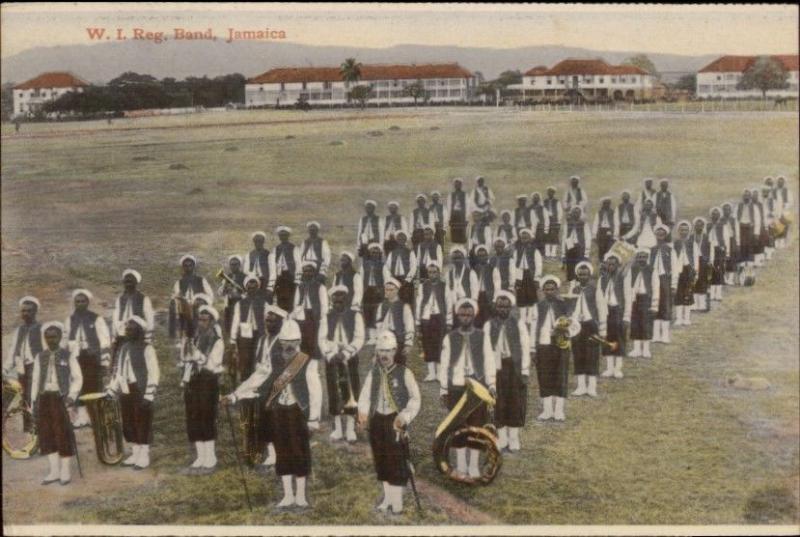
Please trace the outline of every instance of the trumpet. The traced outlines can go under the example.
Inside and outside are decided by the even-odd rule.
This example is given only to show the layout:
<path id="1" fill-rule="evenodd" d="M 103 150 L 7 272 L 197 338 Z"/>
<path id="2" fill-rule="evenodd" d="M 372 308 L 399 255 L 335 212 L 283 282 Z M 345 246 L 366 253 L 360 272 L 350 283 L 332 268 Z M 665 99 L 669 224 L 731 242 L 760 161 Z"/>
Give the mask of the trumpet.
<path id="1" fill-rule="evenodd" d="M 597 334 L 593 334 L 587 338 L 591 341 L 609 349 L 611 351 L 616 351 L 619 346 L 617 342 L 611 342 L 603 338 Z"/>
<path id="2" fill-rule="evenodd" d="M 245 289 L 228 275 L 223 271 L 225 270 L 221 268 L 215 273 L 215 277 L 225 283 L 233 287 L 238 292 L 243 294 L 245 293 Z"/>

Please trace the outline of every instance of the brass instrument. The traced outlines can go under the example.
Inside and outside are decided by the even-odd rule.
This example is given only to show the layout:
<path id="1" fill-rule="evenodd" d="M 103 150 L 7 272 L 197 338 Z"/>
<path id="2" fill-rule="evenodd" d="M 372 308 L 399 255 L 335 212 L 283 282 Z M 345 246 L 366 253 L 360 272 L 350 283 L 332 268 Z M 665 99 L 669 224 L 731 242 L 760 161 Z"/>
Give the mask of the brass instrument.
<path id="1" fill-rule="evenodd" d="M 608 348 L 612 352 L 617 350 L 619 346 L 617 342 L 611 342 L 603 338 L 597 334 L 592 334 L 588 339 L 593 342 L 599 344 L 604 347 Z"/>
<path id="2" fill-rule="evenodd" d="M 610 247 L 609 252 L 618 255 L 620 258 L 620 266 L 623 267 L 629 263 L 634 258 L 636 251 L 636 247 L 624 240 L 618 240 Z"/>
<path id="3" fill-rule="evenodd" d="M 450 479 L 467 484 L 489 484 L 496 476 L 502 464 L 502 457 L 497 444 L 497 438 L 495 426 L 489 423 L 481 427 L 462 425 L 470 414 L 481 405 L 494 406 L 495 400 L 487 389 L 477 381 L 468 378 L 466 384 L 466 390 L 458 402 L 437 428 L 432 448 L 434 461 L 436 468 Z M 487 459 L 482 466 L 480 478 L 475 478 L 459 475 L 449 462 L 449 451 L 453 441 L 466 436 L 468 447 L 484 451 Z"/>
<path id="4" fill-rule="evenodd" d="M 35 428 L 35 420 L 31 409 L 24 399 L 22 386 L 18 380 L 9 379 L 3 381 L 2 392 L 3 401 L 2 440 L 3 449 L 14 459 L 29 459 L 38 449 L 38 438 Z"/>
<path id="5" fill-rule="evenodd" d="M 555 320 L 555 325 L 553 329 L 553 338 L 557 347 L 563 350 L 567 350 L 571 348 L 571 339 L 569 331 L 572 322 L 570 318 L 566 316 L 562 316 Z"/>
<path id="6" fill-rule="evenodd" d="M 102 392 L 86 394 L 78 397 L 84 404 L 90 417 L 91 425 L 94 437 L 97 457 L 100 462 L 107 465 L 115 465 L 121 462 L 124 456 L 124 447 L 121 414 L 119 402 L 115 399 L 109 398 Z"/>
<path id="7" fill-rule="evenodd" d="M 243 294 L 245 293 L 245 289 L 239 284 L 224 272 L 224 269 L 219 269 L 215 274 L 216 278 L 224 282 L 232 287 L 240 293 Z"/>
<path id="8" fill-rule="evenodd" d="M 309 360 L 309 356 L 302 352 L 298 352 L 286 366 L 279 376 L 274 381 L 269 395 L 264 405 L 264 409 L 269 409 L 273 401 L 303 368 Z"/>
<path id="9" fill-rule="evenodd" d="M 353 390 L 348 367 L 344 359 L 341 363 L 341 367 L 337 368 L 338 380 L 340 385 L 346 385 L 348 396 L 348 400 L 344 403 L 343 408 L 344 413 L 354 414 L 358 406 Z"/>

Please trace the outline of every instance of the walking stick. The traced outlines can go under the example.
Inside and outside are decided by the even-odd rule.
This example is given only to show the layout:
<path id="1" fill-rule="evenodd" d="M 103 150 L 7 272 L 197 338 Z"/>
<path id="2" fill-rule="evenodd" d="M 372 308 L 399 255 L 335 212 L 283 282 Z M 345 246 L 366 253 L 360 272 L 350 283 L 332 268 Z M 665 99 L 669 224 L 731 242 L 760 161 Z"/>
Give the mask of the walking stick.
<path id="1" fill-rule="evenodd" d="M 422 509 L 420 499 L 417 490 L 414 476 L 415 472 L 410 460 L 409 438 L 407 431 L 404 430 L 399 433 L 401 442 L 403 449 L 403 454 L 404 464 L 408 467 L 409 473 L 409 478 L 416 505 L 418 517 L 422 517 Z"/>
<path id="2" fill-rule="evenodd" d="M 76 462 L 81 479 L 85 478 L 84 477 L 77 447 L 76 439 L 73 426 L 71 421 L 69 417 L 69 410 L 67 406 L 65 401 L 62 401 L 65 412 L 65 418 L 67 429 L 69 433 L 69 438 L 74 454 L 75 454 Z"/>
<path id="3" fill-rule="evenodd" d="M 239 470 L 242 483 L 245 494 L 248 507 L 251 512 L 252 510 L 252 506 L 250 498 L 249 491 L 247 486 L 241 459 L 241 455 L 239 451 L 239 445 L 230 413 L 229 405 L 225 404 L 224 406 L 226 415 L 234 445 L 237 463 Z"/>

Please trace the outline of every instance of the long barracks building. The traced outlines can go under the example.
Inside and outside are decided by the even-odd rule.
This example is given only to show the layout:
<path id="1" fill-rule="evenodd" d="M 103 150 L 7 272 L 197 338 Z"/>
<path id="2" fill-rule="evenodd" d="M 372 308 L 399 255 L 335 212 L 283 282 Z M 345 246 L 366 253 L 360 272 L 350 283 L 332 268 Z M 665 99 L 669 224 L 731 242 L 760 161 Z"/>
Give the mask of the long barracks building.
<path id="1" fill-rule="evenodd" d="M 472 73 L 455 62 L 446 64 L 396 65 L 373 64 L 360 66 L 361 75 L 358 82 L 350 83 L 343 81 L 339 67 L 294 67 L 273 69 L 248 80 L 245 87 L 245 103 L 246 107 L 269 106 L 289 106 L 295 104 L 302 96 L 312 106 L 333 106 L 348 103 L 348 95 L 351 88 L 357 85 L 368 85 L 372 87 L 368 103 L 373 104 L 414 104 L 414 98 L 406 93 L 406 87 L 418 81 L 423 85 L 425 93 L 417 102 L 444 103 L 469 102 L 474 99 L 477 82 Z"/>

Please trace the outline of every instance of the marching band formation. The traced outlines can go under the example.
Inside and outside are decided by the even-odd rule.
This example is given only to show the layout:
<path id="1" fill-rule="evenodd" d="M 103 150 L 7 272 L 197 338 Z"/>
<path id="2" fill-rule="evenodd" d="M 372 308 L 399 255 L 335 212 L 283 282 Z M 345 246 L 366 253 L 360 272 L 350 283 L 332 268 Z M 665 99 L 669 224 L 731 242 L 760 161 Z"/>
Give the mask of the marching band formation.
<path id="1" fill-rule="evenodd" d="M 400 213 L 400 203 L 390 200 L 385 216 L 377 215 L 378 202 L 367 200 L 357 226 L 354 252 L 341 251 L 336 262 L 316 220 L 306 224 L 307 237 L 295 244 L 289 226 L 277 227 L 278 243 L 269 251 L 263 231 L 252 234 L 253 249 L 245 256 L 231 255 L 217 291 L 197 271 L 197 258 L 183 255 L 169 304 L 168 334 L 175 347 L 185 405 L 187 435 L 197 454 L 184 473 L 199 476 L 215 471 L 218 410 L 238 408 L 245 460 L 259 472 L 274 467 L 284 489 L 278 508 L 309 507 L 306 483 L 312 464 L 311 436 L 323 417 L 322 369 L 325 374 L 332 441 L 358 442 L 357 430 L 367 429 L 377 477 L 384 489 L 379 511 L 402 513 L 404 488 L 413 475 L 408 454 L 408 427 L 421 409 L 420 389 L 411 370 L 417 343 L 427 382 L 438 383 L 441 403 L 451 413 L 436 433 L 434 448 L 438 468 L 462 483 L 489 482 L 498 469 L 485 460 L 520 451 L 520 429 L 525 426 L 530 374 L 535 370 L 542 408 L 538 421 L 565 421 L 571 360 L 576 396 L 598 397 L 598 377 L 622 379 L 624 357 L 652 358 L 651 342 L 669 344 L 672 327 L 691 325 L 692 313 L 708 311 L 723 298 L 723 286 L 755 284 L 755 270 L 786 244 L 794 203 L 784 177 L 766 177 L 762 187 L 744 190 L 741 201 L 711 208 L 708 219 L 678 220 L 678 203 L 668 180 L 645 179 L 640 193 L 622 192 L 619 202 L 604 197 L 590 220 L 589 197 L 579 177 L 571 177 L 562 201 L 555 187 L 516 198 L 517 208 L 496 212 L 494 192 L 480 176 L 471 192 L 457 178 L 447 196 L 419 194 L 408 218 Z M 29 295 L 19 301 L 21 322 L 3 359 L 3 382 L 15 387 L 25 408 L 23 428 L 38 438 L 38 448 L 50 463 L 42 484 L 71 482 L 71 459 L 77 455 L 73 428 L 92 425 L 102 462 L 144 469 L 150 465 L 153 407 L 160 381 L 159 361 L 153 344 L 155 320 L 151 300 L 138 289 L 143 277 L 134 269 L 122 272 L 123 291 L 116 300 L 110 323 L 92 310 L 93 293 L 83 288 L 72 291 L 73 311 L 65 322 L 38 323 L 39 300 Z M 117 414 L 131 455 L 124 459 L 121 438 L 114 454 L 108 445 L 115 435 L 100 431 L 97 400 Z M 544 272 L 545 260 L 561 261 L 564 278 Z M 359 360 L 370 359 L 366 378 L 359 377 Z M 223 396 L 226 374 L 236 388 Z M 225 299 L 222 314 L 215 308 L 215 295 Z"/>

